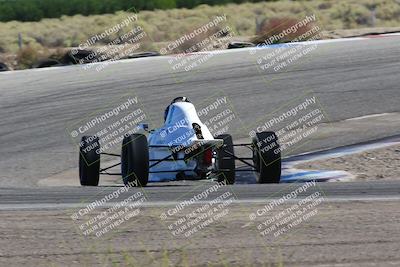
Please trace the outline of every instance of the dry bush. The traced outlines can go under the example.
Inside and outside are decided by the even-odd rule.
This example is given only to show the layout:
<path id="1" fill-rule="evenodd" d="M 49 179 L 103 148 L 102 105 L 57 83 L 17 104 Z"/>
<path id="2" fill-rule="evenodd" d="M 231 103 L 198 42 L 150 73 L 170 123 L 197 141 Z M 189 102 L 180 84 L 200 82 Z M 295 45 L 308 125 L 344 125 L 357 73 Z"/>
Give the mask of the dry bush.
<path id="1" fill-rule="evenodd" d="M 17 69 L 24 69 L 29 68 L 36 63 L 41 60 L 49 58 L 55 52 L 52 52 L 47 48 L 35 43 L 31 43 L 31 44 L 26 45 L 21 49 L 17 52 L 16 60 L 17 62 Z M 62 52 L 58 52 L 56 53 L 60 53 Z"/>
<path id="2" fill-rule="evenodd" d="M 17 58 L 18 64 L 22 69 L 31 67 L 39 58 L 39 54 L 37 50 L 33 46 L 29 45 L 21 49 L 17 54 Z"/>
<path id="3" fill-rule="evenodd" d="M 66 49 L 61 47 L 57 47 L 57 48 L 53 50 L 50 52 L 48 57 L 51 59 L 54 59 L 58 61 L 61 61 L 69 51 L 69 49 Z"/>
<path id="4" fill-rule="evenodd" d="M 253 43 L 260 44 L 264 42 L 270 38 L 270 37 L 277 36 L 293 26 L 294 26 L 302 20 L 291 18 L 272 18 L 274 19 L 264 21 L 261 26 L 259 35 L 252 40 Z M 272 43 L 287 43 L 292 41 L 299 37 L 305 33 L 312 30 L 316 25 L 313 23 L 309 23 L 298 28 L 296 32 L 292 32 L 286 35 L 282 38 L 276 40 Z M 299 41 L 304 41 L 303 39 Z"/>
<path id="5" fill-rule="evenodd" d="M 392 21 L 398 24 L 399 26 L 400 18 L 400 2 L 398 1 L 385 1 L 385 3 L 380 3 L 377 7 L 377 18 L 381 21 Z"/>
<path id="6" fill-rule="evenodd" d="M 318 8 L 322 10 L 331 8 L 332 7 L 332 3 L 328 2 L 324 2 L 320 4 L 319 3 Z"/>
<path id="7" fill-rule="evenodd" d="M 187 53 L 198 52 L 210 46 L 212 46 L 213 42 L 215 39 L 211 40 L 211 36 L 216 33 L 222 30 L 222 28 L 218 26 L 216 27 L 211 28 L 206 32 L 204 32 L 198 35 L 191 39 L 186 41 L 172 51 L 174 53 Z M 189 34 L 195 30 L 195 29 L 192 30 L 188 32 L 186 33 Z"/>
<path id="8" fill-rule="evenodd" d="M 356 5 L 349 3 L 343 2 L 339 2 L 332 6 L 331 15 L 332 20 L 338 20 L 342 22 L 342 27 L 347 29 L 351 28 L 355 28 L 360 25 L 367 26 L 370 21 L 371 16 L 371 12 L 366 6 L 360 5 Z"/>

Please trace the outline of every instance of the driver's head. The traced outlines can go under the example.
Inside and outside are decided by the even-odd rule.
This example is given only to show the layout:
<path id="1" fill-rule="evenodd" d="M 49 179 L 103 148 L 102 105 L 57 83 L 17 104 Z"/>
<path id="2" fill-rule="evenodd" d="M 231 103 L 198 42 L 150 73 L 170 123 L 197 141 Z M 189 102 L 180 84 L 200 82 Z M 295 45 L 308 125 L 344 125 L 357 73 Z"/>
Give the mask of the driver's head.
<path id="1" fill-rule="evenodd" d="M 178 97 L 172 100 L 171 104 L 167 106 L 166 110 L 165 108 L 164 117 L 164 122 L 165 122 L 167 117 L 170 105 L 175 103 L 182 102 L 187 102 L 191 103 L 190 102 L 187 97 L 183 96 L 179 97 Z"/>
<path id="2" fill-rule="evenodd" d="M 179 102 L 190 102 L 187 97 L 183 96 L 179 97 L 178 97 L 172 100 L 171 104 Z"/>

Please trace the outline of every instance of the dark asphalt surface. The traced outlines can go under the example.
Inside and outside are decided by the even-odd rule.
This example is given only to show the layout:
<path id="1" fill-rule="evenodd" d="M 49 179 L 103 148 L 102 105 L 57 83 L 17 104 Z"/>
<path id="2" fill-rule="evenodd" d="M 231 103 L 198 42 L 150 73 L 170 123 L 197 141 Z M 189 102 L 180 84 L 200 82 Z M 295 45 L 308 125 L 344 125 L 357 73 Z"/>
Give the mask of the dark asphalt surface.
<path id="1" fill-rule="evenodd" d="M 67 207 L 71 208 L 102 200 L 105 196 L 110 196 L 122 187 L 114 186 L 109 187 L 63 187 L 41 188 L 27 189 L 29 188 L 0 188 L 0 209 L 26 208 L 32 206 L 32 208 L 54 208 L 58 205 L 68 205 L 59 207 L 63 208 Z M 303 192 L 298 191 L 298 198 L 304 198 L 318 191 L 324 197 L 326 201 L 337 201 L 358 200 L 373 201 L 381 199 L 384 200 L 400 200 L 400 184 L 396 181 L 375 181 L 373 182 L 320 183 L 318 183 L 314 186 L 310 186 Z M 143 189 L 137 188 L 131 188 L 106 202 L 111 203 L 118 202 L 128 198 L 138 192 L 141 191 L 146 198 L 145 204 L 161 205 L 171 203 L 177 203 L 194 198 L 213 187 L 216 183 L 206 182 L 204 181 L 199 183 L 185 182 L 171 186 L 167 184 L 153 184 Z M 265 202 L 286 196 L 297 189 L 305 185 L 301 183 L 281 184 L 266 185 L 252 184 L 236 186 L 223 186 L 212 192 L 204 198 L 199 198 L 196 202 L 208 201 L 213 200 L 225 192 L 229 192 L 240 202 Z"/>
<path id="2" fill-rule="evenodd" d="M 67 134 L 66 127 L 80 120 L 93 112 L 107 108 L 111 103 L 127 94 L 134 94 L 138 96 L 152 122 L 151 127 L 157 127 L 161 121 L 163 109 L 175 96 L 186 95 L 196 104 L 216 93 L 227 96 L 234 108 L 239 119 L 234 122 L 231 133 L 236 138 L 246 137 L 257 120 L 311 91 L 317 98 L 328 116 L 325 122 L 335 122 L 364 115 L 400 111 L 400 90 L 399 86 L 400 58 L 399 36 L 321 44 L 312 52 L 281 71 L 261 71 L 256 64 L 257 59 L 276 48 L 261 50 L 254 56 L 245 50 L 216 55 L 199 67 L 196 71 L 186 72 L 177 72 L 172 70 L 167 57 L 150 58 L 120 62 L 111 65 L 100 72 L 93 70 L 84 70 L 79 66 L 37 70 L 19 71 L 0 74 L 0 109 L 2 116 L 0 124 L 0 186 L 5 187 L 35 187 L 39 180 L 62 171 L 77 167 L 77 150 Z M 351 144 L 398 134 L 398 129 L 389 122 L 385 126 L 369 131 L 360 131 L 358 135 L 344 133 L 339 136 L 335 133 L 306 143 L 297 149 L 298 153 Z M 87 190 L 76 188 L 78 194 Z M 176 190 L 188 190 L 181 188 L 177 186 Z"/>

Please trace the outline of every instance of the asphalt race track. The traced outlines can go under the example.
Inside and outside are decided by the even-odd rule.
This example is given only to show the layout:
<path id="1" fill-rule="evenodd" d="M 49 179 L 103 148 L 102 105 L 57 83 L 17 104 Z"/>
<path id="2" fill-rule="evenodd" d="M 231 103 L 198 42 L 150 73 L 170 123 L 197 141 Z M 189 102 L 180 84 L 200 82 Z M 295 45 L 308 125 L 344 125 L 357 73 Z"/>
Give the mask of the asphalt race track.
<path id="1" fill-rule="evenodd" d="M 95 69 L 85 70 L 78 66 L 0 73 L 0 108 L 2 116 L 0 132 L 1 143 L 0 164 L 1 171 L 0 180 L 2 187 L 36 187 L 39 180 L 62 171 L 77 167 L 77 149 L 69 138 L 66 127 L 93 112 L 101 109 L 125 95 L 133 93 L 138 96 L 155 127 L 160 123 L 165 107 L 174 96 L 186 95 L 196 104 L 216 93 L 226 95 L 233 106 L 239 119 L 235 121 L 232 133 L 235 139 L 247 137 L 248 131 L 256 118 L 262 117 L 310 91 L 316 96 L 329 117 L 325 124 L 334 124 L 348 119 L 373 114 L 400 112 L 399 76 L 400 66 L 400 58 L 399 35 L 361 40 L 353 40 L 319 44 L 316 49 L 282 71 L 261 71 L 256 64 L 257 58 L 263 55 L 264 51 L 278 48 L 259 49 L 255 55 L 251 55 L 249 50 L 235 50 L 215 55 L 194 71 L 188 72 L 183 71 L 177 72 L 172 69 L 168 62 L 169 57 L 161 57 L 122 61 L 108 66 L 98 73 Z M 389 121 L 378 127 L 372 123 L 362 130 L 327 134 L 301 146 L 293 154 L 351 144 L 398 134 L 398 125 Z"/>
<path id="2" fill-rule="evenodd" d="M 57 187 L 50 190 L 47 188 L 27 189 L 5 188 L 0 189 L 0 210 L 58 209 L 76 209 L 87 205 L 94 201 L 112 193 L 117 190 L 117 187 L 82 188 L 66 187 Z M 400 200 L 400 187 L 396 181 L 384 182 L 375 181 L 362 183 L 358 182 L 340 183 L 321 183 L 298 195 L 299 199 L 306 197 L 316 192 L 320 192 L 324 197 L 326 202 L 351 201 L 383 201 Z M 214 192 L 209 195 L 205 201 L 199 201 L 199 203 L 206 202 L 217 197 L 225 190 L 233 193 L 237 203 L 265 203 L 283 197 L 304 184 L 254 185 L 229 186 L 225 189 Z M 166 186 L 158 184 L 147 187 L 142 191 L 146 199 L 145 206 L 173 206 L 180 202 L 185 201 L 211 187 L 213 185 L 210 182 L 202 184 L 184 183 L 172 186 Z M 127 192 L 122 193 L 119 197 L 109 201 L 107 205 L 113 205 L 117 202 L 127 198 L 142 189 L 132 189 Z"/>
<path id="3" fill-rule="evenodd" d="M 81 217 L 80 213 L 97 201 L 122 190 L 121 180 L 101 180 L 99 187 L 78 187 L 78 150 L 69 137 L 68 126 L 99 112 L 128 95 L 137 96 L 146 114 L 151 120 L 151 129 L 161 124 L 164 109 L 174 97 L 184 95 L 199 105 L 216 95 L 227 97 L 237 116 L 230 127 L 230 132 L 236 141 L 244 142 L 257 121 L 307 94 L 315 96 L 326 115 L 317 133 L 294 150 L 285 154 L 286 164 L 289 157 L 303 153 L 356 144 L 399 135 L 400 123 L 400 36 L 393 35 L 362 39 L 351 39 L 319 43 L 313 51 L 281 70 L 262 71 L 256 64 L 259 58 L 280 48 L 276 46 L 259 50 L 253 55 L 248 49 L 227 51 L 215 54 L 193 71 L 174 71 L 169 63 L 172 57 L 157 57 L 122 61 L 111 64 L 99 72 L 94 69 L 85 70 L 79 66 L 9 72 L 0 73 L 0 213 L 1 217 L 0 266 L 74 266 L 185 266 L 184 261 L 188 255 L 193 266 L 269 266 L 399 266 L 400 259 L 398 255 L 400 240 L 398 231 L 400 188 L 400 180 L 336 182 L 310 184 L 296 183 L 261 185 L 247 182 L 255 179 L 250 173 L 239 173 L 239 183 L 231 186 L 223 186 L 183 212 L 210 204 L 224 192 L 235 198 L 227 209 L 229 216 L 223 217 L 190 238 L 171 235 L 170 227 L 176 218 L 186 218 L 180 213 L 163 219 L 166 213 L 217 184 L 211 181 L 178 181 L 167 183 L 151 183 L 145 188 L 131 188 Z M 123 223 L 116 230 L 101 237 L 84 234 L 85 225 L 92 226 L 89 222 L 123 199 L 128 199 L 141 192 L 146 198 L 137 216 Z M 257 226 L 317 194 L 323 201 L 311 211 L 301 214 L 307 221 L 282 234 L 282 238 L 262 237 Z M 289 199 L 264 217 L 257 213 L 268 205 L 294 193 L 296 199 Z M 306 185 L 307 191 L 297 191 Z"/>

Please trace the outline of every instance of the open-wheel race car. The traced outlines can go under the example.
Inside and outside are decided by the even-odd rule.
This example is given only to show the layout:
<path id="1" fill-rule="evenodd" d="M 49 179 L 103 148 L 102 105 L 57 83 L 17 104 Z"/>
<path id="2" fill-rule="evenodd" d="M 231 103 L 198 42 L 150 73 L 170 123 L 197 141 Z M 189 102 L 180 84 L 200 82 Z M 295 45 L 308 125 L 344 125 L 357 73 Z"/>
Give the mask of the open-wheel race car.
<path id="1" fill-rule="evenodd" d="M 95 136 L 84 136 L 80 145 L 79 168 L 80 183 L 84 186 L 98 186 L 100 175 L 121 175 L 125 186 L 145 186 L 150 182 L 162 182 L 160 181 L 211 179 L 228 184 L 235 184 L 235 172 L 255 172 L 257 183 L 279 183 L 281 175 L 281 155 L 277 137 L 274 132 L 261 132 L 256 134 L 251 143 L 234 144 L 230 134 L 222 134 L 214 138 L 206 125 L 201 122 L 194 106 L 186 97 L 178 97 L 166 108 L 164 116 L 164 126 L 150 131 L 145 123 L 140 126 L 143 133 L 135 133 L 123 138 L 121 154 L 99 153 L 97 149 L 87 149 L 91 147 L 100 148 L 99 139 Z M 120 157 L 120 161 L 105 168 L 100 168 L 100 155 Z M 239 157 L 235 155 L 234 147 L 248 147 L 251 151 L 250 157 Z M 121 173 L 110 173 L 109 170 L 120 165 Z M 235 162 L 241 162 L 242 166 L 237 168 Z"/>

